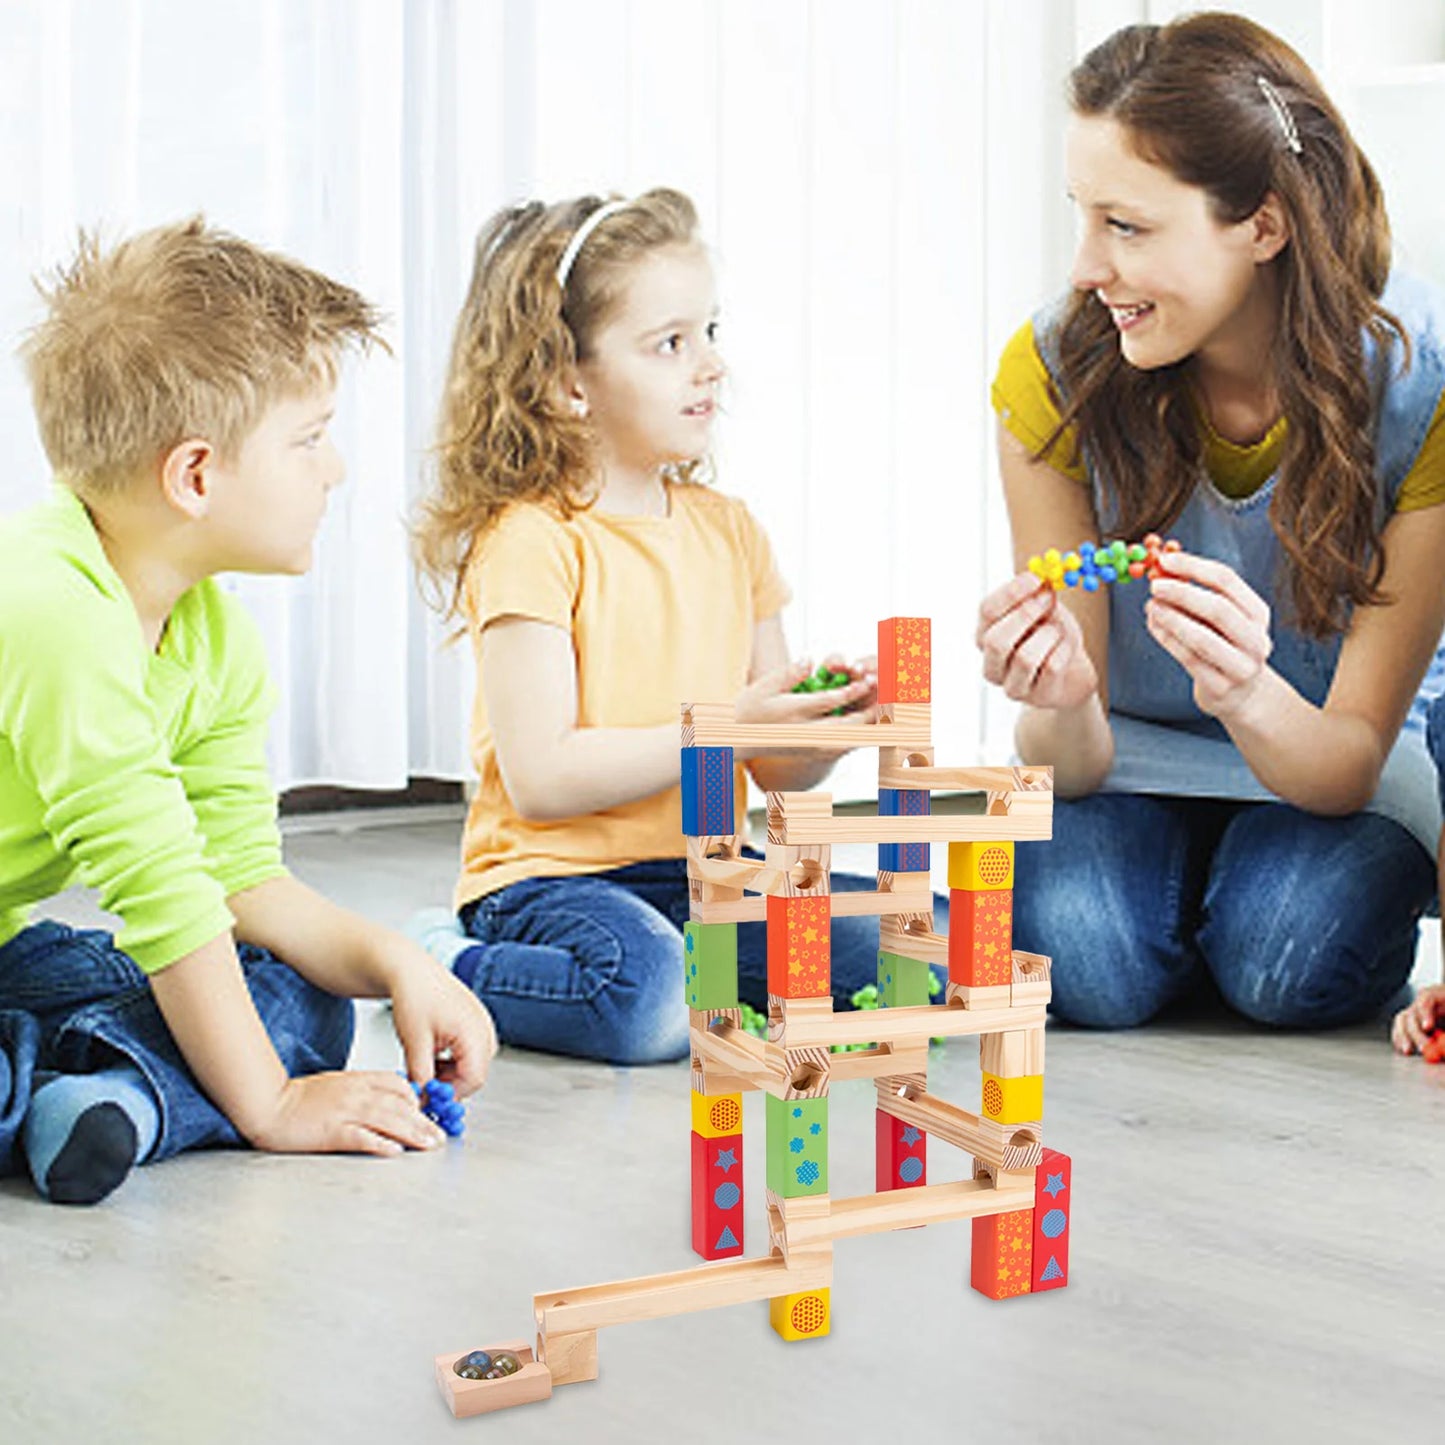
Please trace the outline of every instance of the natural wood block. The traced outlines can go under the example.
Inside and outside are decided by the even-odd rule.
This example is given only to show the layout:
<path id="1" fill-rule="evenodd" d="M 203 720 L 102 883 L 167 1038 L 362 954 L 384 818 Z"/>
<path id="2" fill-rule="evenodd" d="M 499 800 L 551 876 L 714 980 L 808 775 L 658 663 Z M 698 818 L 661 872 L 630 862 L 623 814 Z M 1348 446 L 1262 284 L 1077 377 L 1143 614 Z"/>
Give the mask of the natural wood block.
<path id="1" fill-rule="evenodd" d="M 1011 1006 L 1010 985 L 970 986 L 949 982 L 945 987 L 945 1000 L 948 1005 L 970 1011 L 993 1011 Z"/>
<path id="2" fill-rule="evenodd" d="M 1010 995 L 1010 1003 L 1014 1005 L 1046 1005 L 1051 999 L 1051 961 L 1050 957 L 1014 950 L 1012 956 Z"/>
<path id="3" fill-rule="evenodd" d="M 831 845 L 824 843 L 792 846 L 768 842 L 765 846 L 765 867 L 770 877 L 770 886 L 760 890 L 789 897 L 818 897 L 831 895 Z"/>
<path id="4" fill-rule="evenodd" d="M 931 619 L 894 617 L 878 623 L 878 701 L 887 704 L 922 704 L 931 702 Z"/>
<path id="5" fill-rule="evenodd" d="M 1014 1078 L 1044 1072 L 1045 1041 L 1043 1029 L 1009 1031 L 980 1036 L 980 1065 L 983 1072 L 1002 1078 Z"/>
<path id="6" fill-rule="evenodd" d="M 691 1138 L 691 1192 L 692 1248 L 703 1259 L 712 1260 L 741 1255 L 744 1247 L 743 1134 L 708 1137 L 693 1131 Z"/>
<path id="7" fill-rule="evenodd" d="M 582 1382 L 596 1379 L 598 1374 L 597 1336 L 595 1328 L 583 1329 L 572 1332 L 551 1332 L 544 1336 L 539 1323 L 538 1355 L 551 1373 L 552 1384 L 557 1385 Z"/>
<path id="8" fill-rule="evenodd" d="M 1005 890 L 1012 890 L 1014 883 L 1015 847 L 1010 841 L 965 841 L 948 843 L 948 882 L 950 889 L 973 892 Z"/>
<path id="9" fill-rule="evenodd" d="M 526 1340 L 509 1340 L 493 1345 L 484 1345 L 435 1357 L 434 1365 L 436 1381 L 454 1417 L 465 1418 L 508 1407 L 548 1399 L 552 1393 L 553 1377 L 548 1367 L 538 1361 L 531 1345 Z M 490 1353 L 504 1350 L 516 1355 L 522 1366 L 518 1372 L 496 1380 L 466 1379 L 455 1374 L 455 1364 L 478 1347 Z"/>

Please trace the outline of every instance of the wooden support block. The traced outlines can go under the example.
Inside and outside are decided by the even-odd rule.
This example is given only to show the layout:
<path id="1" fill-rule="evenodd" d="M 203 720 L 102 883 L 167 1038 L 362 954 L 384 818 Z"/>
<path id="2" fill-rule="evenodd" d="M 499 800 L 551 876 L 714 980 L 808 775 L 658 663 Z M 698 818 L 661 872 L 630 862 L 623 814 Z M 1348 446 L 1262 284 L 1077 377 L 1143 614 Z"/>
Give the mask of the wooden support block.
<path id="1" fill-rule="evenodd" d="M 704 835 L 685 838 L 690 902 L 731 900 L 741 898 L 743 889 L 751 886 L 762 865 L 755 860 L 742 858 L 740 837 L 735 834 L 723 835 Z"/>
<path id="2" fill-rule="evenodd" d="M 1012 956 L 1010 1003 L 1014 1005 L 1046 1005 L 1051 999 L 1051 961 L 1050 957 L 1014 950 Z"/>
<path id="3" fill-rule="evenodd" d="M 538 1359 L 548 1368 L 553 1386 L 595 1380 L 598 1375 L 598 1365 L 596 1329 L 582 1329 L 571 1332 L 545 1331 L 542 1314 L 539 1310 L 537 1346 Z"/>
<path id="4" fill-rule="evenodd" d="M 793 1263 L 801 1263 L 804 1254 L 817 1261 L 826 1258 L 830 1263 L 833 1248 L 831 1239 L 827 1237 L 827 1227 L 831 1212 L 831 1198 L 827 1195 L 787 1198 L 771 1190 L 765 1190 L 765 1207 L 769 1236 L 769 1251 Z M 799 1242 L 798 1236 L 812 1229 L 816 1237 L 806 1242 Z"/>
<path id="5" fill-rule="evenodd" d="M 879 1080 L 876 1089 L 876 1107 L 895 1117 L 924 1129 L 939 1140 L 957 1147 L 990 1165 L 994 1169 L 1018 1170 L 1035 1168 L 1041 1157 L 1041 1129 L 1037 1124 L 1007 1125 L 974 1114 L 911 1085 L 898 1086 L 896 1080 Z"/>
<path id="6" fill-rule="evenodd" d="M 974 1289 L 997 1301 L 1031 1292 L 1033 1217 L 1035 1211 L 1031 1208 L 976 1218 L 972 1221 L 972 1246 L 970 1280 Z"/>
<path id="7" fill-rule="evenodd" d="M 894 617 L 878 623 L 878 699 L 880 703 L 926 704 L 931 702 L 931 619 Z"/>
<path id="8" fill-rule="evenodd" d="M 726 1023 L 741 1027 L 741 1007 L 727 1009 L 689 1009 L 690 1028 L 706 1031 L 717 1023 Z"/>
<path id="9" fill-rule="evenodd" d="M 982 1072 L 1002 1078 L 1014 1078 L 1044 1073 L 1045 1042 L 1043 1029 L 1014 1030 L 980 1036 L 980 1064 Z"/>
<path id="10" fill-rule="evenodd" d="M 794 1046 L 789 1039 L 788 1032 L 791 1027 L 796 1038 L 803 1029 L 809 1031 L 809 1041 L 815 1043 L 823 1038 L 827 1022 L 833 1017 L 834 1005 L 831 995 L 819 997 L 793 998 L 769 993 L 768 999 L 769 1009 L 768 1040 L 786 1047 Z"/>
<path id="11" fill-rule="evenodd" d="M 765 842 L 765 870 L 770 875 L 769 886 L 754 885 L 761 891 L 789 897 L 817 897 L 831 895 L 831 844 L 787 845 Z"/>
<path id="12" fill-rule="evenodd" d="M 831 992 L 830 945 L 831 922 L 828 897 L 788 897 L 769 895 L 767 902 L 767 960 L 769 993 L 792 998 L 824 996 Z"/>
<path id="13" fill-rule="evenodd" d="M 880 950 L 878 958 L 877 984 L 880 1007 L 926 1006 L 931 1004 L 930 984 L 931 972 L 927 963 L 921 960 Z"/>
<path id="14" fill-rule="evenodd" d="M 733 1093 L 711 1096 L 695 1092 L 690 1095 L 692 1131 L 705 1138 L 729 1138 L 742 1133 L 743 1113 L 741 1093 Z"/>
<path id="15" fill-rule="evenodd" d="M 1069 1251 L 1069 1227 L 1072 1210 L 1072 1166 L 1070 1156 L 1057 1151 L 1045 1148 L 1037 1172 L 1033 1246 L 1032 1287 L 1033 1292 L 1064 1287 L 1068 1284 Z"/>
<path id="16" fill-rule="evenodd" d="M 982 1083 L 982 1112 L 985 1117 L 1004 1124 L 1037 1123 L 1043 1118 L 1044 1079 L 1042 1075 L 1002 1078 L 990 1073 L 984 1073 Z"/>
<path id="17" fill-rule="evenodd" d="M 737 925 L 728 923 L 702 923 L 689 921 L 684 924 L 684 979 L 688 1007 L 693 1010 L 723 1010 L 739 1008 L 737 949 Z"/>
<path id="18" fill-rule="evenodd" d="M 944 965 L 948 962 L 949 938 L 932 931 L 932 908 L 925 914 L 899 914 L 885 917 L 880 920 L 879 951 L 916 959 L 928 964 Z"/>
<path id="19" fill-rule="evenodd" d="M 877 1192 L 926 1186 L 927 1135 L 918 1125 L 906 1123 L 878 1108 L 875 1112 L 875 1179 Z"/>
<path id="20" fill-rule="evenodd" d="M 511 1352 L 521 1363 L 521 1369 L 514 1374 L 493 1380 L 463 1378 L 455 1373 L 456 1364 L 474 1351 L 458 1351 L 436 1357 L 434 1363 L 437 1383 L 453 1415 L 458 1418 L 467 1418 L 500 1409 L 547 1399 L 552 1394 L 553 1378 L 549 1369 L 538 1360 L 531 1345 L 526 1340 L 507 1340 L 496 1344 L 479 1347 L 493 1355 L 501 1351 Z"/>
<path id="21" fill-rule="evenodd" d="M 824 1098 L 784 1100 L 769 1093 L 766 1103 L 767 1137 L 767 1188 L 784 1198 L 828 1193 L 828 1101 Z"/>
<path id="22" fill-rule="evenodd" d="M 1011 990 L 1008 984 L 982 986 L 970 986 L 949 982 L 945 987 L 945 1000 L 948 1006 L 971 1011 L 994 1011 L 1011 1007 Z"/>
<path id="23" fill-rule="evenodd" d="M 774 1083 L 763 1043 L 738 1027 L 721 1022 L 704 1032 L 692 1031 L 691 1045 L 695 1069 L 701 1067 L 707 1081 L 724 1076 L 744 1080 L 747 1089 L 767 1088 Z M 739 1091 L 735 1089 L 724 1090 L 720 1087 L 710 1087 L 701 1091 L 710 1094 Z"/>
<path id="24" fill-rule="evenodd" d="M 931 866 L 930 845 L 926 842 L 900 843 L 890 842 L 879 845 L 877 867 L 882 871 L 905 873 L 927 872 Z M 878 794 L 878 816 L 883 817 L 926 817 L 931 815 L 931 797 L 928 791 L 880 788 Z"/>
<path id="25" fill-rule="evenodd" d="M 736 779 L 733 750 L 730 746 L 716 747 L 683 747 L 681 755 L 682 832 L 690 836 L 735 834 L 735 811 Z"/>
<path id="26" fill-rule="evenodd" d="M 986 842 L 967 841 L 948 843 L 948 883 L 951 890 L 982 892 L 1014 889 L 1015 852 L 1013 843 L 996 841 Z"/>
<path id="27" fill-rule="evenodd" d="M 825 1289 L 776 1297 L 770 1301 L 770 1320 L 772 1327 L 783 1339 L 792 1341 L 826 1336 L 830 1331 L 830 1289 Z"/>
<path id="28" fill-rule="evenodd" d="M 744 1246 L 743 1169 L 743 1137 L 741 1133 L 725 1136 L 705 1136 L 695 1131 L 691 1134 L 691 1192 L 692 1248 L 700 1257 L 710 1260 L 742 1255 Z"/>
<path id="29" fill-rule="evenodd" d="M 969 1151 L 991 1165 L 998 1183 L 1002 1184 L 1008 1175 L 1022 1171 L 1031 1172 L 1036 1168 L 1042 1156 L 1042 1124 L 1035 1121 L 1007 1124 L 981 1116 L 977 1119 L 977 1133 L 981 1147 Z"/>
<path id="30" fill-rule="evenodd" d="M 965 986 L 1009 986 L 1012 973 L 1012 890 L 982 891 L 950 889 L 948 964 L 950 981 Z"/>
<path id="31" fill-rule="evenodd" d="M 783 1100 L 806 1099 L 826 1099 L 830 1091 L 831 1077 L 831 1052 L 826 1046 L 787 1048 L 769 1043 L 766 1055 L 774 1076 L 780 1083 L 781 1087 L 770 1087 L 769 1093 L 779 1095 Z"/>
<path id="32" fill-rule="evenodd" d="M 682 747 L 720 746 L 757 747 L 834 752 L 855 748 L 930 746 L 931 740 L 931 708 L 929 704 L 898 704 L 880 708 L 878 723 L 852 722 L 845 718 L 831 719 L 825 727 L 817 724 L 737 723 L 734 703 L 683 703 L 682 708 Z"/>

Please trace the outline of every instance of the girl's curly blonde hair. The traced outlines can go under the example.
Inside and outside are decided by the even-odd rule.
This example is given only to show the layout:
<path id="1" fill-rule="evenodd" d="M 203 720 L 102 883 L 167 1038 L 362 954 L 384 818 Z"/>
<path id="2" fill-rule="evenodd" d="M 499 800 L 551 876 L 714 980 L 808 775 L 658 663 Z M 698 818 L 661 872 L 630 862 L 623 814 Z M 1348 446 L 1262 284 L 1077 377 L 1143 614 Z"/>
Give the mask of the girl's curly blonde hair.
<path id="1" fill-rule="evenodd" d="M 592 341 L 620 300 L 627 272 L 655 248 L 697 243 L 697 215 L 691 200 L 677 190 L 649 190 L 602 220 L 586 238 L 562 283 L 556 272 L 568 243 L 605 198 L 587 196 L 547 206 L 536 201 L 502 210 L 490 219 L 478 236 L 470 286 L 456 326 L 438 426 L 435 486 L 420 506 L 412 530 L 416 562 L 431 598 L 449 619 L 459 614 L 466 566 L 476 544 L 514 501 L 551 502 L 566 517 L 588 505 L 586 490 L 596 473 L 596 449 L 590 422 L 573 411 L 566 392 L 571 370 L 589 356 Z M 704 463 L 691 462 L 676 468 L 680 480 L 693 481 Z"/>

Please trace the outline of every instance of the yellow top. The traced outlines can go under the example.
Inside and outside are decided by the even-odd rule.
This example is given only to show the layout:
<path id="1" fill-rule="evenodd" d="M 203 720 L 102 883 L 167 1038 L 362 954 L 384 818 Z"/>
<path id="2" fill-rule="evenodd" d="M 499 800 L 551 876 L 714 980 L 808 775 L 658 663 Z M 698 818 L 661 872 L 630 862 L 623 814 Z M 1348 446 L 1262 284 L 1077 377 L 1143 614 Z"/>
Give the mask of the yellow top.
<path id="1" fill-rule="evenodd" d="M 742 503 L 697 484 L 669 485 L 666 517 L 618 516 L 585 509 L 566 521 L 544 504 L 519 503 L 510 508 L 479 545 L 465 578 L 465 611 L 480 670 L 481 634 L 490 622 L 506 616 L 543 621 L 570 633 L 576 658 L 578 726 L 612 728 L 679 724 L 684 701 L 728 701 L 747 683 L 755 624 L 777 614 L 789 598 L 765 534 Z M 525 878 L 601 872 L 646 859 L 683 856 L 680 787 L 594 814 L 557 821 L 528 822 L 514 810 L 502 781 L 480 681 L 471 720 L 471 751 L 479 783 L 464 830 L 461 873 L 455 893 L 456 907 Z M 746 806 L 745 774 L 737 768 L 738 819 Z"/>
<path id="2" fill-rule="evenodd" d="M 1027 321 L 1011 338 L 1001 355 L 991 394 L 994 408 L 1007 430 L 1034 451 L 1052 434 L 1060 414 L 1049 390 L 1049 376 L 1035 341 L 1032 323 Z M 1199 417 L 1204 439 L 1204 463 L 1211 482 L 1225 495 L 1237 501 L 1256 492 L 1278 468 L 1287 424 L 1281 417 L 1259 442 L 1241 447 L 1218 435 L 1203 416 Z M 1415 510 L 1445 503 L 1445 400 L 1442 396 L 1412 468 L 1402 482 L 1395 506 L 1397 511 Z M 1048 461 L 1056 470 L 1082 483 L 1085 479 L 1083 460 L 1071 461 L 1071 439 L 1066 435 Z"/>

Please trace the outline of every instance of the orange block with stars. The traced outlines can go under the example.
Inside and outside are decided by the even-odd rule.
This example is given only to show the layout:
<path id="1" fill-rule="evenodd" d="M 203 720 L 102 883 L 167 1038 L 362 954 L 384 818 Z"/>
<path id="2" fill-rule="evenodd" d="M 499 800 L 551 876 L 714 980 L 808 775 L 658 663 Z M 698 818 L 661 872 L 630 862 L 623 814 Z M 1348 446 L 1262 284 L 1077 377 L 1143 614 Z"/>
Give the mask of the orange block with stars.
<path id="1" fill-rule="evenodd" d="M 825 996 L 831 994 L 830 908 L 828 896 L 792 897 L 769 895 L 766 901 L 768 992 L 787 998 L 805 998 Z"/>
<path id="2" fill-rule="evenodd" d="M 930 703 L 931 697 L 931 619 L 894 617 L 878 623 L 878 702 L 883 703 Z"/>
<path id="3" fill-rule="evenodd" d="M 950 907 L 948 923 L 948 956 L 950 982 L 969 986 L 1008 985 L 1012 977 L 1012 889 L 977 891 L 955 888 L 950 890 Z"/>
<path id="4" fill-rule="evenodd" d="M 1025 1209 L 972 1219 L 971 1285 L 974 1289 L 995 1300 L 1031 1293 L 1034 1223 L 1034 1209 Z"/>

